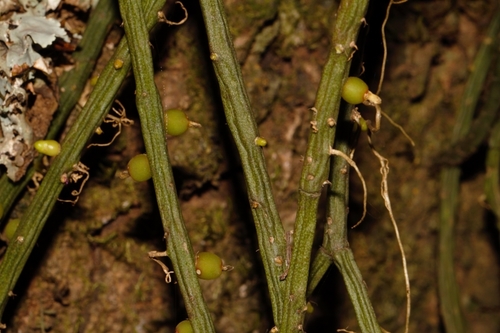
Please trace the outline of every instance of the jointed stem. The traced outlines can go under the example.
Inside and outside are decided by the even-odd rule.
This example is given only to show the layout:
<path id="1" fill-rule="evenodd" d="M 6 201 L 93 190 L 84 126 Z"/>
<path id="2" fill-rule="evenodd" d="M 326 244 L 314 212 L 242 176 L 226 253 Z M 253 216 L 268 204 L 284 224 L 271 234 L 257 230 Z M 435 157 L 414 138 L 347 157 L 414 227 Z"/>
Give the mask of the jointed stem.
<path id="1" fill-rule="evenodd" d="M 8 295 L 12 291 L 21 272 L 35 244 L 63 186 L 60 180 L 60 176 L 69 170 L 79 161 L 81 153 L 89 139 L 100 124 L 110 108 L 130 66 L 130 57 L 126 38 L 124 37 L 117 48 L 114 56 L 102 72 L 94 90 L 80 114 L 66 136 L 62 146 L 61 153 L 55 158 L 42 183 L 33 201 L 26 211 L 14 237 L 22 241 L 11 242 L 0 265 L 0 314 L 2 314 L 8 301 Z M 151 0 L 143 3 L 149 28 L 153 26 L 156 21 L 156 14 L 163 4 L 163 1 L 155 1 Z M 113 61 L 118 58 L 125 60 L 123 68 L 117 72 L 113 66 Z"/>
<path id="2" fill-rule="evenodd" d="M 299 207 L 295 224 L 294 237 L 294 245 L 291 264 L 286 283 L 284 309 L 279 328 L 282 332 L 297 332 L 302 330 L 302 325 L 306 303 L 307 279 L 310 263 L 311 249 L 316 223 L 316 216 L 319 198 L 323 186 L 328 177 L 330 162 L 329 147 L 333 144 L 336 131 L 335 124 L 337 120 L 340 101 L 340 94 L 344 81 L 348 74 L 352 49 L 368 5 L 368 1 L 343 0 L 339 6 L 333 34 L 332 47 L 329 58 L 325 67 L 318 92 L 315 108 L 316 112 L 314 121 L 315 127 L 310 136 L 300 183 L 299 200 Z"/>
<path id="3" fill-rule="evenodd" d="M 147 30 L 139 3 L 134 0 L 119 0 L 120 9 L 124 23 L 125 32 L 128 39 L 132 58 L 132 66 L 136 84 L 136 102 L 141 124 L 144 142 L 151 168 L 157 200 L 164 229 L 167 239 L 168 254 L 172 261 L 179 285 L 192 326 L 196 332 L 216 332 L 206 304 L 204 300 L 195 270 L 194 259 L 194 253 L 185 226 L 177 196 L 171 165 L 169 161 L 166 142 L 166 131 L 163 121 L 163 110 L 159 95 L 154 80 L 153 65 Z"/>
<path id="4" fill-rule="evenodd" d="M 283 283 L 279 281 L 285 267 L 276 265 L 275 259 L 279 257 L 284 258 L 286 253 L 285 234 L 273 198 L 270 181 L 265 164 L 261 147 L 255 144 L 255 140 L 258 136 L 257 127 L 243 81 L 240 67 L 236 57 L 225 15 L 222 0 L 201 0 L 200 2 L 205 23 L 214 69 L 218 80 L 227 123 L 235 141 L 236 146 L 240 155 L 247 186 L 248 196 L 257 232 L 260 252 L 262 257 L 267 279 L 273 311 L 273 315 L 276 321 L 281 317 L 283 298 L 282 291 Z"/>

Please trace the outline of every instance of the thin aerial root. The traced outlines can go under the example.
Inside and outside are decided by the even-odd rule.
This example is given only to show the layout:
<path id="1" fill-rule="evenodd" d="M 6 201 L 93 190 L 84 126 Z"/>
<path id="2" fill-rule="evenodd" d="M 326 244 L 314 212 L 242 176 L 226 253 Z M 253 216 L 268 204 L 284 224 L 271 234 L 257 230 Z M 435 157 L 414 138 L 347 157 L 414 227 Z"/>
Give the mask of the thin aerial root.
<path id="1" fill-rule="evenodd" d="M 402 126 L 396 123 L 389 115 L 382 111 L 381 110 L 381 114 L 394 126 L 399 129 L 404 136 L 408 139 L 412 146 L 415 146 L 415 142 L 412 139 L 407 133 Z"/>
<path id="2" fill-rule="evenodd" d="M 188 17 L 188 12 L 184 5 L 180 1 L 176 1 L 175 3 L 180 5 L 184 12 L 184 17 L 181 21 L 177 22 L 169 21 L 171 20 L 166 19 L 165 14 L 161 11 L 158 12 L 158 21 L 160 22 L 164 22 L 170 25 L 181 25 L 187 21 Z"/>
<path id="3" fill-rule="evenodd" d="M 363 212 L 362 216 L 358 222 L 351 228 L 353 228 L 357 227 L 364 219 L 366 215 L 367 209 L 367 189 L 365 181 L 362 175 L 355 162 L 347 155 L 341 151 L 331 148 L 329 154 L 331 155 L 335 155 L 341 157 L 355 170 L 361 181 L 364 193 L 363 198 Z"/>
<path id="4" fill-rule="evenodd" d="M 111 112 L 107 114 L 102 123 L 111 123 L 113 127 L 119 128 L 109 143 L 92 143 L 87 146 L 87 148 L 94 146 L 104 147 L 111 145 L 114 141 L 121 133 L 122 129 L 122 125 L 126 126 L 130 126 L 134 124 L 133 120 L 127 118 L 126 111 L 125 107 L 123 105 L 119 100 L 114 101 L 118 104 L 119 108 L 111 108 L 117 116 L 111 114 Z M 104 132 L 102 130 L 99 126 L 96 130 L 96 134 L 100 135 Z"/>
<path id="5" fill-rule="evenodd" d="M 168 285 L 172 280 L 172 276 L 175 272 L 169 269 L 167 265 L 166 265 L 161 261 L 156 258 L 162 257 L 166 257 L 168 256 L 167 251 L 161 251 L 163 252 L 157 251 L 150 251 L 148 254 L 149 258 L 153 260 L 155 262 L 160 265 L 166 276 L 165 277 L 165 281 Z"/>
<path id="6" fill-rule="evenodd" d="M 78 190 L 71 191 L 71 196 L 76 197 L 73 199 L 57 199 L 58 201 L 63 202 L 70 203 L 75 206 L 83 189 L 90 176 L 89 172 L 89 168 L 81 162 L 76 163 L 78 164 L 73 165 L 72 171 L 68 173 L 64 173 L 61 177 L 60 181 L 64 184 L 67 185 L 72 183 L 76 184 L 78 182 L 83 179 Z"/>
<path id="7" fill-rule="evenodd" d="M 406 308 L 405 333 L 409 333 L 409 324 L 411 309 L 411 303 L 410 284 L 407 266 L 406 258 L 398 227 L 392 209 L 389 194 L 388 185 L 389 161 L 384 157 L 378 153 L 372 143 L 370 136 L 368 134 L 368 139 L 369 145 L 371 149 L 375 156 L 379 159 L 381 166 L 380 171 L 382 176 L 381 189 L 381 194 L 385 204 L 386 208 L 389 213 L 392 224 L 395 232 L 396 238 L 401 255 L 403 269 L 404 273 L 406 292 L 406 297 L 407 301 Z"/>
<path id="8" fill-rule="evenodd" d="M 381 76 L 379 82 L 378 88 L 376 94 L 379 95 L 382 87 L 383 79 L 384 81 L 386 63 L 387 57 L 387 45 L 385 33 L 385 27 L 388 20 L 391 7 L 394 4 L 401 4 L 405 2 L 407 2 L 407 0 L 390 0 L 386 11 L 386 15 L 381 27 L 381 31 L 383 47 L 383 58 L 381 68 Z"/>
<path id="9" fill-rule="evenodd" d="M 171 275 L 174 274 L 174 271 L 170 270 L 164 263 L 159 260 L 155 258 L 151 257 L 151 259 L 160 265 L 166 276 L 165 277 L 165 281 L 167 284 L 171 282 L 172 280 L 172 279 Z"/>

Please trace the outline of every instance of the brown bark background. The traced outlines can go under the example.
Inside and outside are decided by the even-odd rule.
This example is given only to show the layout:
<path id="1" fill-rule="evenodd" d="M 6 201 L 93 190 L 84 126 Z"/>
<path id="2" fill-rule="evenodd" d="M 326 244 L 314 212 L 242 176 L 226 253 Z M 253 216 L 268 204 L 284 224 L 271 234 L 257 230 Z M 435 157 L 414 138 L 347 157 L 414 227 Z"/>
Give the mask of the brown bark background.
<path id="1" fill-rule="evenodd" d="M 173 332 L 177 322 L 186 318 L 180 295 L 174 283 L 166 285 L 161 267 L 146 257 L 149 250 L 164 250 L 163 235 L 151 183 L 135 183 L 130 179 L 122 180 L 117 176 L 131 157 L 144 151 L 139 126 L 126 127 L 112 147 L 91 149 L 84 158 L 92 176 L 76 206 L 58 204 L 24 272 L 6 312 L 7 332 Z M 416 143 L 414 149 L 395 127 L 384 120 L 380 131 L 374 135 L 374 144 L 390 162 L 389 191 L 407 256 L 412 292 L 411 332 L 444 332 L 439 311 L 436 270 L 439 196 L 439 172 L 432 166 L 435 156 L 447 146 L 470 67 L 497 3 L 493 0 L 414 0 L 394 6 L 387 25 L 388 60 L 382 92 L 383 110 L 404 127 Z M 174 165 L 183 211 L 195 251 L 211 250 L 236 269 L 213 281 L 201 281 L 218 332 L 265 332 L 273 326 L 268 299 L 239 162 L 228 131 L 211 65 L 198 2 L 185 2 L 190 18 L 180 27 L 162 25 L 150 39 L 157 63 L 157 83 L 165 108 L 181 108 L 203 128 L 191 128 L 186 134 L 169 140 L 169 154 Z M 287 231 L 293 227 L 297 206 L 295 197 L 310 126 L 310 116 L 323 66 L 329 50 L 329 36 L 338 3 L 324 0 L 226 0 L 226 8 L 235 44 L 261 133 L 268 141 L 265 153 L 279 211 Z M 481 148 L 463 164 L 456 238 L 456 274 L 461 293 L 461 300 L 470 332 L 500 332 L 499 235 L 495 220 L 483 203 L 485 147 Z M 391 332 L 403 332 L 405 295 L 400 257 L 390 221 L 380 197 L 380 166 L 362 135 L 354 157 L 368 184 L 368 218 L 350 233 L 350 243 L 367 286 L 381 326 Z M 356 319 L 340 275 L 332 265 L 311 299 L 316 311 L 306 317 L 306 332 L 334 332 L 341 327 L 357 331 Z M 373 1 L 366 18 L 367 26 L 362 30 L 354 62 L 361 65 L 351 75 L 360 75 L 376 92 L 383 53 L 380 28 L 388 2 Z M 358 178 L 352 174 L 350 225 L 360 218 L 363 193 Z M 128 115 L 138 121 L 133 105 L 133 83 L 129 82 L 119 100 L 126 106 Z M 183 16 L 182 10 L 169 1 L 167 18 L 174 20 Z M 118 25 L 110 35 L 108 43 L 116 43 L 122 32 Z M 97 74 L 112 51 L 105 47 Z M 367 108 L 360 110 L 366 119 L 373 119 L 373 111 Z M 30 201 L 27 194 L 16 209 L 20 211 Z M 321 227 L 315 249 L 320 245 Z"/>

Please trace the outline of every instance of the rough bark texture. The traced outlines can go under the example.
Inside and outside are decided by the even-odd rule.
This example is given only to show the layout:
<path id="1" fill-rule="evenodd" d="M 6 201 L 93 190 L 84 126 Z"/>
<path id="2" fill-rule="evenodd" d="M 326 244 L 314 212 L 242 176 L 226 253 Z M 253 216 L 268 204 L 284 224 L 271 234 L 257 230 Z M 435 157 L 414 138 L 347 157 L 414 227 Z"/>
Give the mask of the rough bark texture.
<path id="1" fill-rule="evenodd" d="M 138 126 L 125 128 L 117 141 L 109 148 L 94 148 L 85 156 L 92 175 L 76 207 L 59 204 L 15 291 L 17 295 L 9 304 L 6 319 L 10 332 L 173 332 L 176 323 L 185 318 L 182 302 L 174 283 L 166 285 L 161 267 L 146 257 L 149 250 L 164 250 L 162 242 L 163 233 L 149 183 L 137 183 L 117 178 L 118 171 L 124 170 L 129 159 L 143 150 Z M 439 192 L 439 176 L 432 161 L 450 138 L 456 112 L 472 62 L 497 1 L 412 1 L 394 6 L 387 26 L 388 62 L 381 96 L 383 110 L 404 128 L 417 144 L 413 149 L 400 132 L 384 120 L 373 142 L 390 162 L 389 187 L 394 211 L 404 242 L 412 285 L 412 309 L 411 332 L 443 332 L 438 300 L 436 263 Z M 184 135 L 169 140 L 169 150 L 178 180 L 183 210 L 195 251 L 212 250 L 236 269 L 202 285 L 218 332 L 263 332 L 271 328 L 270 309 L 238 160 L 225 124 L 217 86 L 212 73 L 199 7 L 194 1 L 185 4 L 189 14 L 188 22 L 178 27 L 162 26 L 151 40 L 158 65 L 157 82 L 165 108 L 183 108 L 192 120 L 202 124 L 203 128 L 192 128 Z M 286 229 L 292 228 L 296 210 L 296 192 L 310 124 L 310 111 L 329 47 L 329 34 L 336 8 L 334 1 L 226 0 L 226 8 L 236 47 L 261 133 L 268 143 L 265 152 L 279 210 Z M 484 179 L 484 150 L 479 150 L 462 165 L 463 173 L 456 236 L 456 273 L 461 292 L 461 301 L 471 332 L 496 332 L 500 330 L 499 240 L 492 217 L 481 203 Z M 368 288 L 381 326 L 391 332 L 401 332 L 404 325 L 404 284 L 399 254 L 391 225 L 380 196 L 379 164 L 362 136 L 359 142 L 355 158 L 368 184 L 368 218 L 350 234 L 350 242 Z M 333 265 L 311 299 L 316 311 L 307 318 L 306 332 L 332 332 L 339 328 L 357 329 L 355 318 L 341 278 Z M 380 28 L 386 4 L 373 1 L 354 61 L 363 62 L 365 71 L 362 76 L 376 92 L 382 55 Z M 353 224 L 360 216 L 362 193 L 358 178 L 352 176 L 350 211 Z M 121 99 L 130 117 L 135 118 L 132 102 L 133 87 L 128 87 Z M 179 7 L 170 6 L 172 20 L 183 15 Z M 360 110 L 367 119 L 374 118 L 369 108 Z M 16 208 L 18 212 L 29 199 L 27 195 Z"/>

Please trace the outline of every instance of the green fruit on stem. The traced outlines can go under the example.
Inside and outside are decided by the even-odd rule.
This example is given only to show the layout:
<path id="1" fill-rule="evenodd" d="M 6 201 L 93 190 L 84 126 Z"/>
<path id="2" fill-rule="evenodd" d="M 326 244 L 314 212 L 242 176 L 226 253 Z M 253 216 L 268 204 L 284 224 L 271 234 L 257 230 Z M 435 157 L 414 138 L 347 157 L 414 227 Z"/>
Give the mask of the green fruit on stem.
<path id="1" fill-rule="evenodd" d="M 257 146 L 264 147 L 267 145 L 267 140 L 261 137 L 256 137 L 254 141 Z"/>
<path id="2" fill-rule="evenodd" d="M 20 219 L 10 219 L 7 223 L 4 229 L 4 235 L 9 241 L 13 238 L 16 231 L 20 223 Z"/>
<path id="3" fill-rule="evenodd" d="M 180 135 L 186 132 L 190 124 L 190 122 L 186 115 L 182 110 L 176 109 L 171 109 L 166 111 L 164 117 L 167 134 L 174 136 Z"/>
<path id="4" fill-rule="evenodd" d="M 194 332 L 191 324 L 189 320 L 186 320 L 182 321 L 176 326 L 175 333 L 192 333 Z"/>
<path id="5" fill-rule="evenodd" d="M 344 84 L 342 91 L 342 98 L 347 102 L 354 105 L 359 104 L 364 102 L 366 98 L 365 95 L 369 90 L 367 84 L 362 80 L 356 77 L 349 77 Z"/>
<path id="6" fill-rule="evenodd" d="M 114 61 L 114 65 L 113 63 L 115 69 L 118 70 L 122 68 L 124 64 L 124 61 L 123 60 L 118 58 Z"/>
<path id="7" fill-rule="evenodd" d="M 39 140 L 34 143 L 34 148 L 39 152 L 46 155 L 51 156 L 56 156 L 60 153 L 61 149 L 60 143 L 54 140 Z"/>
<path id="8" fill-rule="evenodd" d="M 150 168 L 149 161 L 146 154 L 139 154 L 134 157 L 129 161 L 128 166 L 128 172 L 131 178 L 136 181 L 140 182 L 149 180 L 151 177 L 151 172 Z"/>
<path id="9" fill-rule="evenodd" d="M 200 279 L 209 280 L 215 279 L 219 277 L 223 270 L 223 264 L 221 258 L 215 254 L 210 252 L 201 252 L 196 255 L 196 260 L 195 265 L 197 274 Z"/>

